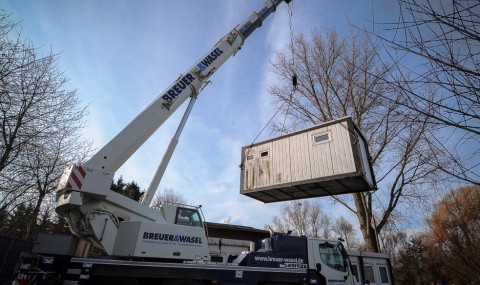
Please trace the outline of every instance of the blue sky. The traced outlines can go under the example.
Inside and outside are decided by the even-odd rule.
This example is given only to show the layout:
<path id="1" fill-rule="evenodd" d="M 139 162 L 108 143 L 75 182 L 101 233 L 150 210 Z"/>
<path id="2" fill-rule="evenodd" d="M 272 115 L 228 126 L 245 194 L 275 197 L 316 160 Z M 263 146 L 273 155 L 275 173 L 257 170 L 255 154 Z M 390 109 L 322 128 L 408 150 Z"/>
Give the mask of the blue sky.
<path id="1" fill-rule="evenodd" d="M 77 89 L 82 102 L 90 106 L 84 137 L 94 141 L 94 146 L 99 149 L 124 127 L 166 88 L 211 49 L 218 40 L 263 4 L 263 0 L 233 0 L 125 1 L 121 0 L 81 1 L 28 0 L 3 2 L 0 6 L 17 21 L 21 21 L 23 35 L 31 40 L 41 53 L 62 53 L 58 66 L 70 80 L 66 88 Z M 290 38 L 287 4 L 283 4 L 266 21 L 263 26 L 250 36 L 236 56 L 229 59 L 211 79 L 212 83 L 200 95 L 159 188 L 172 188 L 196 205 L 202 204 L 207 221 L 219 222 L 230 217 L 232 223 L 263 228 L 279 210 L 281 204 L 265 204 L 239 194 L 240 180 L 240 152 L 243 145 L 250 144 L 276 110 L 265 88 L 277 80 L 268 67 L 276 49 L 284 49 Z M 350 30 L 349 23 L 370 29 L 372 16 L 377 21 L 394 21 L 396 1 L 364 0 L 293 0 L 293 27 L 295 35 L 300 32 L 308 34 L 314 29 L 324 30 L 334 27 L 341 33 Z M 185 109 L 184 105 L 117 171 L 116 177 L 122 176 L 127 181 L 133 180 L 146 190 Z M 345 210 L 332 204 L 325 198 L 326 211 L 334 215 L 345 214 Z M 259 140 L 266 139 L 270 133 L 266 132 Z"/>

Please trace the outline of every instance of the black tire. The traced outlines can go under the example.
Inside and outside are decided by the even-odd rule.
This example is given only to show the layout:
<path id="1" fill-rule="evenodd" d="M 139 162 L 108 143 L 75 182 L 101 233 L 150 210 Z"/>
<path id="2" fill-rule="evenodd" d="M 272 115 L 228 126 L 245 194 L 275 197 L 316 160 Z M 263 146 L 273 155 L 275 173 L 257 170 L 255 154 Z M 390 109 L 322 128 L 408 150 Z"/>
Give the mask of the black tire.
<path id="1" fill-rule="evenodd" d="M 141 283 L 135 278 L 129 278 L 111 277 L 102 277 L 97 279 L 91 284 L 98 285 L 109 285 L 113 284 L 118 285 L 141 285 Z"/>
<path id="2" fill-rule="evenodd" d="M 204 285 L 204 283 L 200 281 L 188 279 L 170 279 L 172 280 L 167 280 L 161 285 Z"/>

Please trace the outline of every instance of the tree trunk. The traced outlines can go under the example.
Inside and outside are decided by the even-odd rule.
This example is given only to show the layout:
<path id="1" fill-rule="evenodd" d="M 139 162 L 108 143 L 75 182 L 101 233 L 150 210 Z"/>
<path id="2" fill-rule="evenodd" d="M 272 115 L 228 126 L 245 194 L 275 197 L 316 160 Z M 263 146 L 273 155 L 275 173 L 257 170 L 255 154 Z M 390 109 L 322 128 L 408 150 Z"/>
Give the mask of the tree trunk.
<path id="1" fill-rule="evenodd" d="M 379 246 L 378 248 L 377 238 L 374 227 L 372 224 L 371 210 L 365 198 L 362 193 L 355 193 L 353 194 L 356 207 L 357 211 L 356 212 L 360 225 L 360 227 L 363 237 L 365 243 L 366 251 L 375 252 L 379 252 Z"/>
<path id="2" fill-rule="evenodd" d="M 39 196 L 35 205 L 35 207 L 32 212 L 30 216 L 30 221 L 28 221 L 28 224 L 27 231 L 25 235 L 26 238 L 33 241 L 35 239 L 35 235 L 38 234 L 36 230 L 37 228 L 37 222 L 40 211 L 40 208 L 42 203 L 45 196 L 45 192 L 44 194 L 43 191 L 40 191 Z"/>

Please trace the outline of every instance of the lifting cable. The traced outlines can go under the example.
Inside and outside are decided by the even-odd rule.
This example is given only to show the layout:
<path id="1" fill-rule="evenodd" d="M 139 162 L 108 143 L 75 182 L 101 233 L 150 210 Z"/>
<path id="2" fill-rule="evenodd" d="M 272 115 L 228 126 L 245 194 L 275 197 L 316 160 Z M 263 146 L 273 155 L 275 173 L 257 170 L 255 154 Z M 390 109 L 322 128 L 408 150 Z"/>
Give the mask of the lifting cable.
<path id="1" fill-rule="evenodd" d="M 274 118 L 287 102 L 288 101 L 284 101 L 281 106 L 277 110 L 270 119 L 264 126 L 262 129 L 253 140 L 250 145 L 249 147 L 249 151 L 248 152 L 251 150 L 254 144 L 258 138 L 263 132 L 266 128 L 271 122 Z M 244 166 L 244 162 L 247 156 L 246 154 L 244 155 L 242 154 L 243 159 L 242 160 L 240 165 L 239 166 L 242 170 Z"/>
<path id="2" fill-rule="evenodd" d="M 292 100 L 293 95 L 296 90 L 298 85 L 297 76 L 294 70 L 295 68 L 295 61 L 294 48 L 293 43 L 294 45 L 293 28 L 293 19 L 292 21 L 293 13 L 293 0 L 288 5 L 289 22 L 290 42 L 290 46 L 292 57 L 292 62 L 290 66 L 291 70 L 293 70 L 292 79 L 292 88 L 288 100 L 285 100 L 262 129 L 256 136 L 250 144 L 250 149 L 253 145 L 266 128 L 280 111 L 288 102 L 288 104 L 283 123 L 281 132 L 286 133 L 285 125 L 286 121 L 289 111 Z M 243 169 L 244 162 L 243 160 L 239 166 Z"/>
<path id="3" fill-rule="evenodd" d="M 291 1 L 288 5 L 289 23 L 290 41 L 290 45 L 292 60 L 292 64 L 291 62 L 290 68 L 293 72 L 292 76 L 292 90 L 289 96 L 287 109 L 285 113 L 285 115 L 282 126 L 282 133 L 286 134 L 287 132 L 285 125 L 289 112 L 292 101 L 293 94 L 294 94 L 296 90 L 298 85 L 298 81 L 297 76 L 295 72 L 295 60 L 294 45 L 293 24 L 293 1 Z"/>
<path id="4" fill-rule="evenodd" d="M 297 76 L 295 72 L 295 62 L 294 43 L 293 24 L 293 1 L 292 1 L 288 4 L 289 16 L 289 21 L 290 41 L 290 45 L 292 57 L 292 62 L 291 67 L 293 71 L 292 80 L 292 85 L 294 89 L 296 89 L 298 84 L 297 81 Z"/>

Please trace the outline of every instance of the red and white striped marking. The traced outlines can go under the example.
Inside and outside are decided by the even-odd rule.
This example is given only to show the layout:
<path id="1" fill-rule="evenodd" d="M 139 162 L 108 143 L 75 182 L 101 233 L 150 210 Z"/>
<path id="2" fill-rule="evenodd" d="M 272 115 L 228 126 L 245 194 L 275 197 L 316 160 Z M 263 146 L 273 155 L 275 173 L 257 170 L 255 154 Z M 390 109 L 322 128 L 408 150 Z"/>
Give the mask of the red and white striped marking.
<path id="1" fill-rule="evenodd" d="M 67 182 L 67 189 L 80 190 L 82 187 L 82 182 L 84 179 L 86 175 L 86 173 L 82 166 L 77 166 L 79 167 L 73 167 Z"/>

